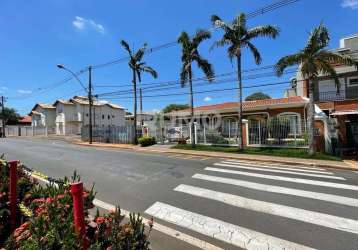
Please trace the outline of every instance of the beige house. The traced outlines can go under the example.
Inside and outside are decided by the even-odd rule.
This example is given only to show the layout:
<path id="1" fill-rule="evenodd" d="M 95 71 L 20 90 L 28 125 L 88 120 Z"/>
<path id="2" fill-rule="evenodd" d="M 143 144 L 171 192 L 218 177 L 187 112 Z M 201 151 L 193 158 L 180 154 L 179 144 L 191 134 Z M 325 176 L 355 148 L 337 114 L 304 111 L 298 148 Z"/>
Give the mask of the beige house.
<path id="1" fill-rule="evenodd" d="M 56 109 L 52 104 L 49 104 L 39 103 L 35 105 L 30 114 L 32 117 L 32 121 L 31 125 L 34 127 L 47 127 L 48 131 L 49 134 L 53 134 L 56 133 L 55 129 Z"/>
<path id="2" fill-rule="evenodd" d="M 44 105 L 36 104 L 31 113 L 33 117 L 33 126 L 46 126 L 57 135 L 67 135 L 80 134 L 83 126 L 89 126 L 89 102 L 87 97 L 75 96 L 68 100 L 58 100 L 52 105 Z M 124 108 L 106 101 L 95 100 L 93 103 L 92 114 L 92 123 L 94 127 L 102 127 L 121 126 L 125 125 L 125 110 Z"/>

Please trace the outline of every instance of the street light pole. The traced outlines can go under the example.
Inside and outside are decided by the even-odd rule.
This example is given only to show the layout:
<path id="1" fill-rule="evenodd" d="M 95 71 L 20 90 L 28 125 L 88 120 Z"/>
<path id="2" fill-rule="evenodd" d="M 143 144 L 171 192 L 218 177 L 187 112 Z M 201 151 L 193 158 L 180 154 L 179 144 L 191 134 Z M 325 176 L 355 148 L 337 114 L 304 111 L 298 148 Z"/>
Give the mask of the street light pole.
<path id="1" fill-rule="evenodd" d="M 90 66 L 88 67 L 89 77 L 88 87 L 87 89 L 79 78 L 74 72 L 67 68 L 63 65 L 58 63 L 57 68 L 65 70 L 72 74 L 75 78 L 80 84 L 88 94 L 89 106 L 89 144 L 92 144 L 93 139 L 92 134 L 92 108 L 93 104 L 92 87 L 92 66 Z"/>
<path id="2" fill-rule="evenodd" d="M 92 110 L 93 101 L 92 92 L 92 66 L 90 66 L 88 67 L 89 77 L 88 90 L 89 108 L 89 144 L 92 144 Z"/>

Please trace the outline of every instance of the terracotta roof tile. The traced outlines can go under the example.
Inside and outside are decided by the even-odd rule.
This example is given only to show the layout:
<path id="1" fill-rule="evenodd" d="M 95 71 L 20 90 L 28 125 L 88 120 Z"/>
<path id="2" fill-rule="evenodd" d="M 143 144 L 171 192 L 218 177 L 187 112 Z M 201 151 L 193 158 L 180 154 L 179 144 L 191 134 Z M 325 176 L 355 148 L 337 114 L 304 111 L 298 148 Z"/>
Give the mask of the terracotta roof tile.
<path id="1" fill-rule="evenodd" d="M 31 123 L 32 121 L 32 117 L 30 116 L 26 116 L 22 117 L 19 121 L 19 123 Z"/>
<path id="2" fill-rule="evenodd" d="M 243 110 L 248 110 L 254 108 L 271 106 L 272 105 L 289 104 L 291 103 L 304 104 L 308 102 L 308 99 L 304 98 L 300 96 L 294 96 L 296 97 L 282 98 L 270 99 L 251 101 L 247 101 L 243 102 Z M 224 103 L 216 104 L 212 105 L 200 106 L 194 108 L 194 112 L 196 111 L 198 112 L 203 111 L 218 110 L 236 108 L 238 107 L 238 102 L 226 102 Z M 182 112 L 186 112 L 190 111 L 189 109 L 185 109 L 185 110 L 176 111 L 171 113 Z"/>

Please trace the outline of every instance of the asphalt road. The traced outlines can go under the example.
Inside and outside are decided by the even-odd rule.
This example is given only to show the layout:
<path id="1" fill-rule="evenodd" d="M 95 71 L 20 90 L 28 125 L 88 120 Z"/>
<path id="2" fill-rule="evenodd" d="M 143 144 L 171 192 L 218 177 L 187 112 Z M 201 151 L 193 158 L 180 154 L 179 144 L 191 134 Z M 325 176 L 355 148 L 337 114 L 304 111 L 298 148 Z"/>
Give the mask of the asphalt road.
<path id="1" fill-rule="evenodd" d="M 314 169 L 301 166 L 291 167 L 276 165 L 262 166 L 261 164 L 194 157 L 178 155 L 146 153 L 126 150 L 99 149 L 73 145 L 57 140 L 31 139 L 0 139 L 0 153 L 4 153 L 8 159 L 19 159 L 27 165 L 52 177 L 70 176 L 76 169 L 87 185 L 95 182 L 95 188 L 98 192 L 97 199 L 113 204 L 119 204 L 123 209 L 142 213 L 145 217 L 153 216 L 157 222 L 225 249 L 333 249 L 358 249 L 358 173 L 351 171 L 324 169 Z M 157 232 L 152 239 L 154 249 L 197 249 L 190 245 Z"/>

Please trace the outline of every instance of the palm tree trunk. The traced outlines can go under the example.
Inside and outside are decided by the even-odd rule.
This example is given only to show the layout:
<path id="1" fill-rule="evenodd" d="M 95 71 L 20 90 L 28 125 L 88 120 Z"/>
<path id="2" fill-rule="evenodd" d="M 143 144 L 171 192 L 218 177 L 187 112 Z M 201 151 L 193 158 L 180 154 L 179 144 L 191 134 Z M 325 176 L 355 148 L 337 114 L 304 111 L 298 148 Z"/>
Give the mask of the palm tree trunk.
<path id="1" fill-rule="evenodd" d="M 315 140 L 314 136 L 315 124 L 315 113 L 314 94 L 314 88 L 315 80 L 311 78 L 310 80 L 309 78 L 309 103 L 308 122 L 308 127 L 309 151 L 309 155 L 311 156 L 315 154 L 316 153 Z"/>
<path id="2" fill-rule="evenodd" d="M 137 112 L 137 94 L 136 77 L 136 73 L 134 69 L 132 69 L 133 71 L 133 85 L 134 103 L 134 113 L 133 136 L 133 144 L 136 145 L 137 145 Z"/>
<path id="3" fill-rule="evenodd" d="M 238 98 L 239 100 L 238 117 L 237 135 L 238 141 L 238 151 L 243 151 L 244 146 L 243 142 L 242 129 L 242 84 L 241 65 L 241 52 L 238 56 L 237 54 L 237 68 L 238 74 L 237 72 L 238 82 Z"/>
<path id="4" fill-rule="evenodd" d="M 194 129 L 195 131 L 194 120 L 194 111 L 193 94 L 192 77 L 192 70 L 190 66 L 189 69 L 189 78 L 190 96 L 190 124 L 191 140 L 191 144 L 194 149 L 195 145 L 195 136 Z"/>

